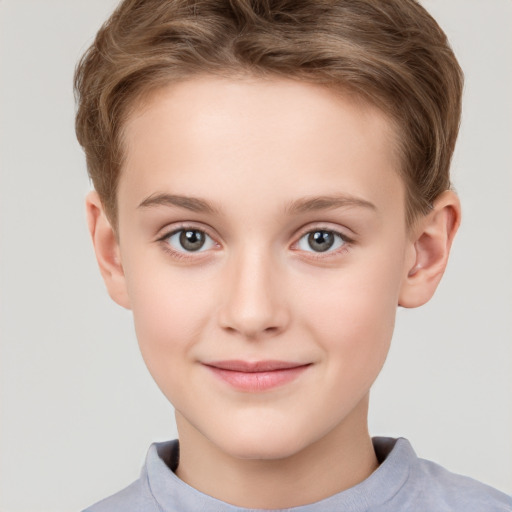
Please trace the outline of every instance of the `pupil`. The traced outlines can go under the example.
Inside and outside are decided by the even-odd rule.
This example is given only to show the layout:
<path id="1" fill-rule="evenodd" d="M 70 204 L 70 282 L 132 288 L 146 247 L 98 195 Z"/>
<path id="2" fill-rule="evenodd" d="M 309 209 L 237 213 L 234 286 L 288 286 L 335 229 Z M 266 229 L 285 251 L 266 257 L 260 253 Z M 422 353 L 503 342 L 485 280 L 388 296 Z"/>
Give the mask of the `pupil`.
<path id="1" fill-rule="evenodd" d="M 331 248 L 334 242 L 334 236 L 331 232 L 327 231 L 317 231 L 310 234 L 308 238 L 309 246 L 314 250 L 318 252 L 323 252 Z"/>
<path id="2" fill-rule="evenodd" d="M 186 230 L 181 233 L 180 238 L 180 242 L 183 248 L 189 251 L 196 251 L 200 249 L 204 244 L 205 240 L 204 235 L 201 231 L 193 230 Z"/>

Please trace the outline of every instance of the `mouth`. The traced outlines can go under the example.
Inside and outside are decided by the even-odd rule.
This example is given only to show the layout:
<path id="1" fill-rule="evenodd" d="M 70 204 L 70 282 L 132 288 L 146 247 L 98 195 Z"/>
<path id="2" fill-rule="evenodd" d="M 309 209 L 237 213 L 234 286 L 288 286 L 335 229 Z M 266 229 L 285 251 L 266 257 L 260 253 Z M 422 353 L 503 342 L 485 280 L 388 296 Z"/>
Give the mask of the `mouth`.
<path id="1" fill-rule="evenodd" d="M 311 364 L 272 360 L 250 362 L 239 360 L 227 360 L 204 363 L 202 364 L 217 377 L 237 390 L 249 392 L 259 392 L 269 390 L 286 384 L 298 378 Z"/>

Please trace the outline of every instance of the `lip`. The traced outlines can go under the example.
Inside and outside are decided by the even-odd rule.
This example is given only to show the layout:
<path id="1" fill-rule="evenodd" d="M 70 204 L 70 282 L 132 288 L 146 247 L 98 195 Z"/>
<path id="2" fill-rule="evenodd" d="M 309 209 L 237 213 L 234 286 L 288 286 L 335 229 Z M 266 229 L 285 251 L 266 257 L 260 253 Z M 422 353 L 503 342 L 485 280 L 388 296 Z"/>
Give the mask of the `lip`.
<path id="1" fill-rule="evenodd" d="M 250 362 L 241 360 L 226 360 L 204 363 L 202 364 L 216 376 L 233 387 L 238 390 L 249 392 L 259 392 L 269 390 L 286 384 L 298 378 L 312 363 L 302 363 L 272 360 Z"/>

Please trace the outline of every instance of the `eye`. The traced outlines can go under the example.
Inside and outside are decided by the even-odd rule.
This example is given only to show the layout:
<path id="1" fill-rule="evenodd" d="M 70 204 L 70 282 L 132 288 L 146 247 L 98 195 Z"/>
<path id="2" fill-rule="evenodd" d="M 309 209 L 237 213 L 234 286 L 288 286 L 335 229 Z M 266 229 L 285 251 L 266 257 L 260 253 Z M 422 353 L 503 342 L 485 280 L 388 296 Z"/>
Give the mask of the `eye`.
<path id="1" fill-rule="evenodd" d="M 338 249 L 342 247 L 346 244 L 347 240 L 340 234 L 330 230 L 318 229 L 309 232 L 302 236 L 298 242 L 298 249 L 309 252 L 315 252 L 319 253 Z"/>
<path id="2" fill-rule="evenodd" d="M 210 249 L 215 246 L 215 242 L 205 232 L 198 229 L 186 228 L 174 232 L 167 236 L 163 239 L 172 247 L 172 249 L 178 252 L 201 252 Z"/>

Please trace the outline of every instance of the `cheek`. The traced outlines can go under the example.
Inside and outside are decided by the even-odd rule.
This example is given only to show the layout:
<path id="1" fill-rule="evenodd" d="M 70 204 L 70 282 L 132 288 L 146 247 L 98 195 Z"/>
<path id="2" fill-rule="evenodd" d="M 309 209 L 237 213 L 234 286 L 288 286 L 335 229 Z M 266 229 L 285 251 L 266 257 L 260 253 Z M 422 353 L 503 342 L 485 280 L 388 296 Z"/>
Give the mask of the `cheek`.
<path id="1" fill-rule="evenodd" d="M 322 332 L 317 338 L 323 340 L 328 362 L 328 367 L 333 373 L 332 378 L 342 379 L 343 385 L 349 388 L 360 388 L 363 392 L 369 388 L 380 371 L 388 353 L 393 332 L 396 306 L 383 309 L 381 303 L 373 303 L 366 297 L 353 295 L 349 301 L 345 300 L 339 302 L 337 306 L 328 317 L 329 321 L 323 322 L 321 326 Z"/>
<path id="2" fill-rule="evenodd" d="M 351 267 L 350 273 L 342 270 L 332 275 L 322 283 L 318 283 L 302 306 L 304 322 L 307 322 L 307 328 L 322 347 L 329 361 L 329 367 L 334 374 L 342 375 L 345 383 L 366 386 L 373 382 L 381 368 L 387 355 L 392 336 L 397 308 L 400 279 L 400 265 L 386 265 L 380 260 Z"/>
<path id="3" fill-rule="evenodd" d="M 180 362 L 185 358 L 192 358 L 192 348 L 198 341 L 211 317 L 213 298 L 198 282 L 191 282 L 185 275 L 160 268 L 152 271 L 150 267 L 140 272 L 136 269 L 130 269 L 129 291 L 136 333 L 141 353 L 150 372 L 166 394 L 167 381 L 180 374 L 181 369 Z"/>

